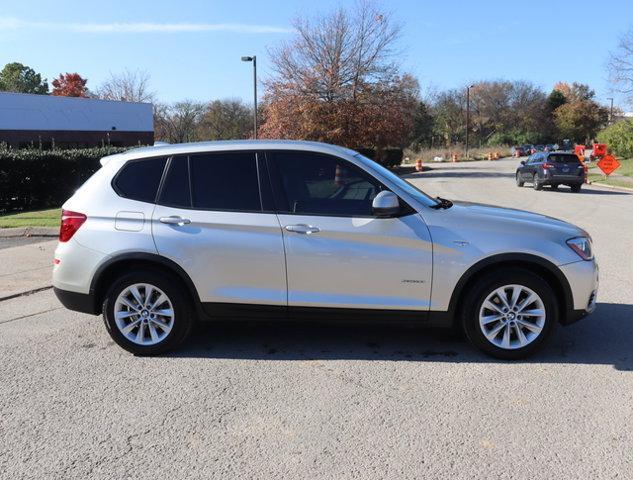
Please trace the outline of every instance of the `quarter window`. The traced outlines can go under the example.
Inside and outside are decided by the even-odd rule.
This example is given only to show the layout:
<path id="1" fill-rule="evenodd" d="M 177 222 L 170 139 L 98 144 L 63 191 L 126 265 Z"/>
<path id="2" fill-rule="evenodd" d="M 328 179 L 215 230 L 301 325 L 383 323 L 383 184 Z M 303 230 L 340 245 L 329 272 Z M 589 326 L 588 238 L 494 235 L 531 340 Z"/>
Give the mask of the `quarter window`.
<path id="1" fill-rule="evenodd" d="M 113 184 L 115 191 L 121 196 L 138 201 L 154 203 L 156 198 L 158 188 L 163 172 L 166 160 L 165 158 L 152 158 L 148 159 L 134 160 L 124 165 L 115 178 Z"/>
<path id="2" fill-rule="evenodd" d="M 193 209 L 252 211 L 262 211 L 261 203 L 256 158 L 254 153 L 229 152 L 195 155 L 189 156 Z"/>
<path id="3" fill-rule="evenodd" d="M 277 152 L 274 156 L 281 185 L 277 186 L 282 190 L 282 201 L 286 204 L 279 209 L 296 214 L 350 216 L 372 216 L 372 200 L 381 189 L 380 184 L 371 177 L 342 159 L 320 154 L 301 152 Z"/>

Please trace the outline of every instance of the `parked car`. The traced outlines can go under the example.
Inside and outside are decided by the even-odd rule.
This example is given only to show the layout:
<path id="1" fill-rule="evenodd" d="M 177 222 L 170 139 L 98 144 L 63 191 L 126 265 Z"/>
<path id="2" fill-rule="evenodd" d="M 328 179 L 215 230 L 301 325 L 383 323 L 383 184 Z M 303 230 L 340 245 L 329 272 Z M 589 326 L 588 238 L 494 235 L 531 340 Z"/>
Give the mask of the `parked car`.
<path id="1" fill-rule="evenodd" d="M 536 152 L 535 146 L 531 144 L 527 144 L 523 146 L 523 149 L 525 153 L 525 155 L 530 155 Z"/>
<path id="2" fill-rule="evenodd" d="M 252 319 L 371 320 L 463 328 L 471 342 L 489 355 L 511 359 L 528 356 L 543 344 L 556 323 L 569 324 L 594 310 L 598 282 L 590 235 L 576 226 L 544 216 L 516 210 L 432 198 L 385 168 L 350 149 L 318 143 L 283 141 L 233 141 L 142 148 L 103 158 L 102 167 L 63 206 L 59 243 L 55 253 L 53 283 L 56 296 L 70 310 L 103 315 L 108 333 L 122 348 L 139 355 L 159 354 L 182 344 L 195 321 Z"/>
<path id="3" fill-rule="evenodd" d="M 580 192 L 582 185 L 585 180 L 585 167 L 575 154 L 563 152 L 541 152 L 531 155 L 526 161 L 522 161 L 516 172 L 516 182 L 518 187 L 523 187 L 526 182 L 531 183 L 535 190 L 541 190 L 543 186 L 548 185 L 553 189 L 557 189 L 562 184 L 570 186 L 573 192 Z"/>

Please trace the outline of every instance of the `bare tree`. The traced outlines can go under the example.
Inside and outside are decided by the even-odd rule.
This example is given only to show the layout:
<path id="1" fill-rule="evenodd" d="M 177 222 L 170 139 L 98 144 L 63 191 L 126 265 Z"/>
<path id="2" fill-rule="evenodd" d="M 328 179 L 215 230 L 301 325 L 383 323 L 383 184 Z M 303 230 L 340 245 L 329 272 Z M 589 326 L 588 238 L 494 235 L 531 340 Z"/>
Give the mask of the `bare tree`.
<path id="1" fill-rule="evenodd" d="M 400 33 L 400 26 L 392 20 L 389 14 L 380 10 L 370 0 L 359 0 L 352 9 L 341 9 L 313 19 L 299 18 L 294 23 L 296 34 L 291 41 L 270 52 L 275 75 L 266 84 L 263 113 L 265 119 L 260 132 L 261 137 L 310 139 L 342 144 L 353 148 L 372 147 L 379 149 L 403 145 L 409 137 L 418 103 L 419 85 L 414 78 L 399 71 L 395 61 L 396 41 Z"/>
<path id="2" fill-rule="evenodd" d="M 189 100 L 185 100 L 171 105 L 159 104 L 155 106 L 154 114 L 155 128 L 155 135 L 157 140 L 166 141 L 170 143 L 178 143 L 195 141 L 199 140 L 198 131 L 200 119 L 204 111 L 204 104 L 202 103 Z"/>
<path id="3" fill-rule="evenodd" d="M 632 28 L 621 37 L 618 46 L 616 50 L 610 54 L 608 63 L 609 79 L 614 86 L 616 91 L 626 94 L 633 103 L 633 28 Z"/>
<path id="4" fill-rule="evenodd" d="M 137 70 L 134 71 L 126 70 L 120 74 L 110 74 L 110 78 L 103 83 L 95 92 L 98 98 L 109 100 L 117 100 L 131 102 L 139 102 L 152 103 L 155 99 L 155 94 L 150 90 L 149 83 L 150 78 L 148 73 L 143 71 Z"/>
<path id="5" fill-rule="evenodd" d="M 305 94 L 313 95 L 323 100 L 330 101 L 341 99 L 356 98 L 363 86 L 380 83 L 398 74 L 397 67 L 393 61 L 395 53 L 395 43 L 400 34 L 401 27 L 392 20 L 388 14 L 380 10 L 368 0 L 360 0 L 352 11 L 340 9 L 331 14 L 314 19 L 299 18 L 293 23 L 297 34 L 293 41 L 271 51 L 273 66 L 277 76 L 274 83 L 289 85 Z"/>

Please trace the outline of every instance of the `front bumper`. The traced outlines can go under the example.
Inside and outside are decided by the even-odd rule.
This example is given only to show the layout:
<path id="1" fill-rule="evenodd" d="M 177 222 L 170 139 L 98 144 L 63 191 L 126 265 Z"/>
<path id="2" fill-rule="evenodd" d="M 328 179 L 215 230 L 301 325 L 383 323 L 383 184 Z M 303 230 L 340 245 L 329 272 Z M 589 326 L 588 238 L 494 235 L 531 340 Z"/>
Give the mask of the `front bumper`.
<path id="1" fill-rule="evenodd" d="M 581 260 L 560 267 L 570 286 L 573 301 L 573 305 L 568 306 L 568 311 L 565 319 L 562 323 L 567 324 L 572 323 L 591 313 L 595 310 L 599 285 L 599 268 L 595 260 L 587 261 Z"/>

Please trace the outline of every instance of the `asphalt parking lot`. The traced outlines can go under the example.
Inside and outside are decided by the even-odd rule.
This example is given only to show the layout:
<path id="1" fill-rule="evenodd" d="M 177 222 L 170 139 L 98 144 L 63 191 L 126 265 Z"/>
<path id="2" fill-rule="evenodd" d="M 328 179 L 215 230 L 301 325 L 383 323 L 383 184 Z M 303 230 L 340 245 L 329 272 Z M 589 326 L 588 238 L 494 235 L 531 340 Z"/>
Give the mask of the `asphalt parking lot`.
<path id="1" fill-rule="evenodd" d="M 633 467 L 633 194 L 589 186 L 577 195 L 562 187 L 557 191 L 517 188 L 514 183 L 515 160 L 433 165 L 435 170 L 407 177 L 432 195 L 525 209 L 565 219 L 590 231 L 602 273 L 597 312 L 575 325 L 557 329 L 547 347 L 530 361 L 513 363 L 493 360 L 475 351 L 466 341 L 450 333 L 398 328 L 267 325 L 213 326 L 201 327 L 181 351 L 159 358 L 135 358 L 114 345 L 105 332 L 101 318 L 65 311 L 49 290 L 0 302 L 0 478 L 224 479 L 371 478 L 539 479 L 632 478 Z M 2 250 L 13 257 L 30 247 L 46 253 L 54 241 L 7 247 Z"/>

